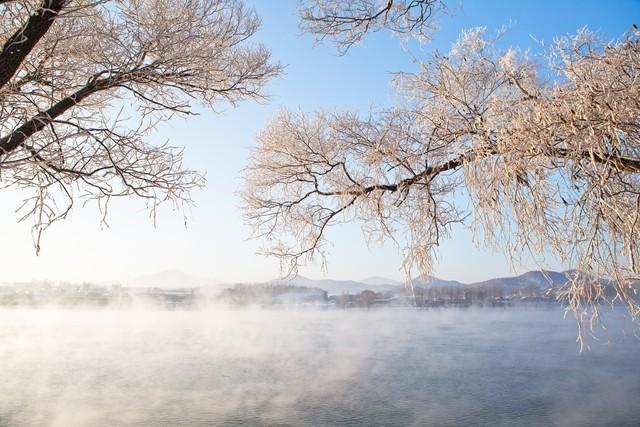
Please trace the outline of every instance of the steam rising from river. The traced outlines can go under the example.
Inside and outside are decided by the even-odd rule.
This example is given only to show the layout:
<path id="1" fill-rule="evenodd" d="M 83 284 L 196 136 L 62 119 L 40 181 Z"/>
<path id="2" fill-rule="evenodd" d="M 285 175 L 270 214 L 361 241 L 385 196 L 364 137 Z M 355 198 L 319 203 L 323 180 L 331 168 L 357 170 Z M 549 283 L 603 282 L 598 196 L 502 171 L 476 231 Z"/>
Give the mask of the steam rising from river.
<path id="1" fill-rule="evenodd" d="M 575 324 L 570 320 L 563 321 L 560 310 L 517 311 L 507 310 L 426 311 L 408 310 L 337 311 L 213 310 L 203 311 L 25 310 L 0 310 L 0 425 L 9 426 L 295 425 L 434 425 L 438 424 L 521 425 L 604 425 L 615 421 L 623 425 L 640 420 L 640 343 L 634 338 L 612 332 L 610 345 L 595 344 L 593 351 L 580 355 L 575 341 Z"/>

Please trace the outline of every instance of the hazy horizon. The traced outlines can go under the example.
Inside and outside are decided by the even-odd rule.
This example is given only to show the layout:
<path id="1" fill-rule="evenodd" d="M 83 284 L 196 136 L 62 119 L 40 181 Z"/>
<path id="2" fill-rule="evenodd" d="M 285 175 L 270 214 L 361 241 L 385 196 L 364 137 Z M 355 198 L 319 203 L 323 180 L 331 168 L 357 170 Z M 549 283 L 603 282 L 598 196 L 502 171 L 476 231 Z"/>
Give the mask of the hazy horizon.
<path id="1" fill-rule="evenodd" d="M 109 285 L 116 284 L 134 287 L 182 287 L 187 288 L 197 286 L 222 286 L 240 284 L 256 284 L 274 282 L 290 282 L 301 287 L 299 283 L 308 280 L 320 283 L 324 281 L 341 282 L 351 282 L 367 284 L 374 286 L 379 285 L 393 285 L 404 286 L 408 281 L 404 278 L 395 278 L 383 276 L 370 276 L 351 278 L 334 277 L 328 274 L 321 277 L 309 277 L 301 274 L 285 276 L 266 277 L 255 280 L 246 280 L 228 281 L 220 280 L 215 277 L 203 276 L 176 269 L 168 269 L 125 279 L 117 280 L 102 279 L 95 281 L 85 279 L 77 280 L 59 280 L 47 278 L 37 278 L 29 280 L 4 280 L 0 277 L 0 284 L 25 283 L 32 283 L 45 282 L 54 284 L 59 283 L 90 283 L 98 285 Z M 521 276 L 527 273 L 538 272 L 555 272 L 562 273 L 572 269 L 555 270 L 543 269 L 534 269 L 500 275 L 494 275 L 471 281 L 464 281 L 449 277 L 442 277 L 431 274 L 429 277 L 445 281 L 452 281 L 465 285 L 469 285 L 496 279 L 513 278 Z M 413 275 L 411 280 L 420 280 L 420 275 Z M 162 284 L 157 284 L 156 280 Z"/>

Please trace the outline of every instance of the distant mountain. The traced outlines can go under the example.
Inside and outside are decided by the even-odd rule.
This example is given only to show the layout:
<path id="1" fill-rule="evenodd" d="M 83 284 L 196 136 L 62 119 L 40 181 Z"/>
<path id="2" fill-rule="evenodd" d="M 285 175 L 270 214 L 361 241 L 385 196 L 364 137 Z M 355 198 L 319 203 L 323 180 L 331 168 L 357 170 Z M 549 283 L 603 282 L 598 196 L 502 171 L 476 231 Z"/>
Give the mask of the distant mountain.
<path id="1" fill-rule="evenodd" d="M 565 272 L 547 271 L 541 271 L 537 270 L 528 272 L 518 276 L 496 278 L 480 282 L 470 284 L 469 286 L 476 287 L 490 287 L 506 289 L 515 289 L 533 286 L 541 289 L 545 289 L 554 286 L 563 286 L 575 272 L 570 270 Z"/>
<path id="2" fill-rule="evenodd" d="M 411 280 L 413 286 L 426 288 L 441 287 L 482 287 L 499 288 L 508 291 L 532 286 L 541 289 L 546 289 L 552 286 L 563 286 L 576 271 L 569 270 L 565 272 L 547 271 L 531 271 L 517 276 L 496 278 L 480 282 L 468 284 L 453 280 L 447 280 L 432 276 L 419 276 Z M 289 279 L 275 280 L 267 283 L 280 284 L 287 284 L 327 290 L 329 295 L 350 294 L 356 294 L 368 289 L 376 292 L 393 291 L 405 285 L 401 282 L 381 277 L 373 277 L 358 281 L 344 281 L 328 279 L 313 280 L 302 276 L 298 276 Z"/>
<path id="3" fill-rule="evenodd" d="M 403 286 L 404 284 L 403 282 L 388 278 L 375 276 L 373 277 L 369 277 L 359 281 L 368 285 L 380 286 L 381 285 L 386 285 Z"/>
<path id="4" fill-rule="evenodd" d="M 546 289 L 552 286 L 558 287 L 563 285 L 576 274 L 576 270 L 568 270 L 563 272 L 535 270 L 513 277 L 503 277 L 467 284 L 453 280 L 446 280 L 431 276 L 418 276 L 412 280 L 413 286 L 426 288 L 441 287 L 475 287 L 500 288 L 507 292 L 526 287 L 535 287 L 541 289 Z M 297 276 L 286 279 L 277 279 L 257 284 L 268 285 L 286 285 L 322 289 L 330 295 L 351 294 L 357 294 L 365 290 L 371 290 L 375 292 L 396 291 L 403 287 L 404 283 L 396 280 L 382 277 L 370 277 L 360 281 L 324 279 L 312 279 L 302 276 Z M 124 283 L 128 286 L 134 287 L 179 288 L 209 288 L 209 292 L 216 293 L 231 286 L 211 279 L 192 275 L 176 270 L 169 270 L 160 273 L 139 277 Z"/>
<path id="5" fill-rule="evenodd" d="M 149 287 L 164 288 L 187 288 L 211 286 L 217 286 L 221 285 L 221 282 L 207 278 L 191 275 L 178 270 L 168 270 L 154 274 L 142 276 L 125 282 L 127 286 L 136 287 Z"/>
<path id="6" fill-rule="evenodd" d="M 368 289 L 377 292 L 381 292 L 393 290 L 397 290 L 400 285 L 396 284 L 381 284 L 377 285 L 354 281 L 345 281 L 326 279 L 321 279 L 317 280 L 311 279 L 301 276 L 297 276 L 289 279 L 280 279 L 274 280 L 268 283 L 275 284 L 288 284 L 296 286 L 302 286 L 312 288 L 319 288 L 327 291 L 329 295 L 352 294 L 356 294 Z"/>
<path id="7" fill-rule="evenodd" d="M 432 276 L 418 276 L 412 280 L 413 286 L 424 287 L 422 288 L 441 287 L 461 287 L 466 286 L 464 283 L 453 280 L 445 280 Z"/>

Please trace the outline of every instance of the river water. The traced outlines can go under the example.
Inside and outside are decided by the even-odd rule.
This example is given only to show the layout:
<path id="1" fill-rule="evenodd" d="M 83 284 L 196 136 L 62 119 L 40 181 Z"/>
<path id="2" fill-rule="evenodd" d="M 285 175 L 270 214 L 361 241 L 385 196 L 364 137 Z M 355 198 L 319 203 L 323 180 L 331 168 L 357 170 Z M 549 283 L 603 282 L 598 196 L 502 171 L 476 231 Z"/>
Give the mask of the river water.
<path id="1" fill-rule="evenodd" d="M 199 311 L 54 310 L 0 309 L 0 426 L 415 426 L 640 426 L 640 341 L 632 335 L 631 323 L 614 318 L 607 320 L 607 331 L 599 332 L 589 351 L 578 352 L 575 320 L 563 318 L 560 310 L 400 310 L 342 311 L 212 310 Z"/>

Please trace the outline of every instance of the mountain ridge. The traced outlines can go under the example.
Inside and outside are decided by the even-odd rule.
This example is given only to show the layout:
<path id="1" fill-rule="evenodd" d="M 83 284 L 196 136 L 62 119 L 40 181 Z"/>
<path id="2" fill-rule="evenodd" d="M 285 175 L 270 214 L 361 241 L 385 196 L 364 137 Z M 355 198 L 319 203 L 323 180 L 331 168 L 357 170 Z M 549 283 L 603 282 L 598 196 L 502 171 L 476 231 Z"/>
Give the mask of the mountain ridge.
<path id="1" fill-rule="evenodd" d="M 470 283 L 464 283 L 459 281 L 443 279 L 433 276 L 417 276 L 410 281 L 413 286 L 427 289 L 437 287 L 500 288 L 506 290 L 510 290 L 527 287 L 548 288 L 552 286 L 561 286 L 576 274 L 576 270 L 568 270 L 560 272 L 549 270 L 532 270 L 519 275 L 498 277 Z M 402 282 L 384 277 L 374 276 L 359 280 L 313 279 L 300 275 L 291 277 L 274 279 L 262 282 L 254 282 L 255 285 L 289 285 L 323 289 L 333 295 L 351 293 L 359 293 L 365 290 L 371 290 L 377 292 L 393 291 L 406 285 Z M 190 275 L 178 270 L 167 270 L 162 272 L 136 278 L 125 283 L 130 286 L 168 288 L 207 287 L 224 289 L 240 283 L 222 282 L 202 277 Z"/>
<path id="2" fill-rule="evenodd" d="M 208 278 L 189 274 L 177 269 L 167 269 L 159 272 L 141 276 L 125 281 L 126 286 L 130 286 L 146 288 L 181 288 L 211 286 L 221 286 L 226 285 L 222 282 Z"/>

